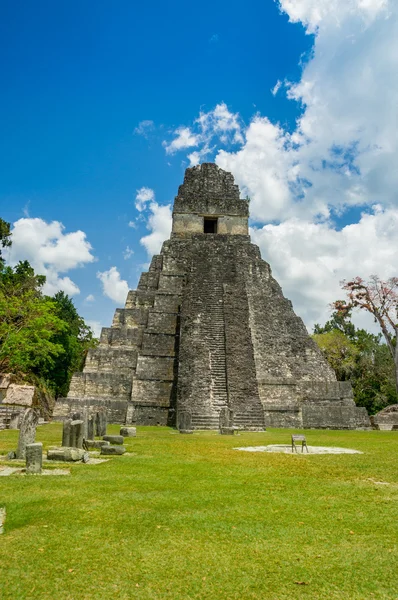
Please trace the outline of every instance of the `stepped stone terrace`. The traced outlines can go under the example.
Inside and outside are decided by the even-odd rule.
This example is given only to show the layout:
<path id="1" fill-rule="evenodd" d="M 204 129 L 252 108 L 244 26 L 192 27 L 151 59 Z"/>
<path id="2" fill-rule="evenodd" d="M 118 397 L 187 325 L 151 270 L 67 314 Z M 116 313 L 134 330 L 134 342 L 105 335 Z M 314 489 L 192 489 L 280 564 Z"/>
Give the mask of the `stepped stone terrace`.
<path id="1" fill-rule="evenodd" d="M 369 428 L 367 410 L 355 407 L 350 383 L 336 381 L 335 373 L 327 363 L 272 275 L 270 265 L 262 259 L 258 247 L 251 243 L 248 231 L 249 202 L 241 198 L 232 175 L 210 163 L 187 169 L 174 203 L 172 232 L 169 240 L 165 241 L 160 254 L 153 257 L 148 272 L 142 273 L 137 289 L 129 291 L 124 308 L 117 309 L 111 327 L 102 329 L 99 347 L 89 351 L 83 372 L 73 376 L 68 397 L 57 402 L 54 417 L 64 417 L 71 411 L 98 405 L 108 407 L 110 421 L 129 424 L 147 424 L 178 425 L 180 416 L 189 414 L 192 429 L 218 429 L 220 416 L 227 409 L 234 427 L 240 429 L 263 429 L 267 426 L 303 428 Z"/>

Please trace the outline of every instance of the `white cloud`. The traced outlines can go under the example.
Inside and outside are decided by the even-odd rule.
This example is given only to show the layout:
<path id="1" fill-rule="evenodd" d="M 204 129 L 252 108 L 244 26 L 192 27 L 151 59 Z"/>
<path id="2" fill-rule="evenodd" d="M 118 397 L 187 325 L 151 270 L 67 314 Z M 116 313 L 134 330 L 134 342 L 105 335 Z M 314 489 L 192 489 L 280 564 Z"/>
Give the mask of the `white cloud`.
<path id="1" fill-rule="evenodd" d="M 134 251 L 128 246 L 127 246 L 123 253 L 123 256 L 124 260 L 128 260 L 134 253 Z"/>
<path id="2" fill-rule="evenodd" d="M 153 131 L 155 127 L 154 122 L 151 120 L 142 120 L 134 130 L 134 134 L 140 135 L 144 137 L 148 137 L 149 133 Z"/>
<path id="3" fill-rule="evenodd" d="M 167 154 L 173 154 L 178 151 L 191 147 L 197 146 L 201 141 L 200 137 L 194 134 L 189 127 L 180 127 L 175 130 L 174 134 L 176 137 L 168 144 L 165 140 L 163 143 Z"/>
<path id="4" fill-rule="evenodd" d="M 397 124 L 398 89 L 398 2 L 389 0 L 279 0 L 279 6 L 292 22 L 300 22 L 314 37 L 312 52 L 303 66 L 300 80 L 295 85 L 285 80 L 283 72 L 272 93 L 284 93 L 302 109 L 293 132 L 269 120 L 266 115 L 255 114 L 247 126 L 223 102 L 207 113 L 200 112 L 190 131 L 198 137 L 198 144 L 188 157 L 192 165 L 202 161 L 202 152 L 210 147 L 210 142 L 216 145 L 215 160 L 220 167 L 233 173 L 243 196 L 250 195 L 252 216 L 258 224 L 252 234 L 296 308 L 308 325 L 324 320 L 329 313 L 328 304 L 342 295 L 338 280 L 355 275 L 366 277 L 375 273 L 385 278 L 396 274 L 398 244 L 396 240 L 398 200 L 398 147 Z M 342 217 L 351 207 L 360 207 L 364 212 L 358 222 L 337 230 L 332 223 L 335 215 Z"/>
<path id="5" fill-rule="evenodd" d="M 138 211 L 143 211 L 146 207 L 149 202 L 154 201 L 155 197 L 155 192 L 150 188 L 146 187 L 142 187 L 136 191 L 135 205 Z M 133 226 L 131 224 L 129 222 L 129 226 Z"/>
<path id="6" fill-rule="evenodd" d="M 164 141 L 163 144 L 167 154 L 171 154 L 194 147 L 201 146 L 198 151 L 194 151 L 188 156 L 191 166 L 198 164 L 199 161 L 215 149 L 211 145 L 214 141 L 222 145 L 237 144 L 241 144 L 245 141 L 242 132 L 242 125 L 240 117 L 238 113 L 232 113 L 224 102 L 216 105 L 214 109 L 207 112 L 201 111 L 198 118 L 195 119 L 192 127 L 181 126 L 176 129 L 174 133 L 176 137 L 170 142 Z"/>
<path id="7" fill-rule="evenodd" d="M 196 122 L 199 123 L 202 132 L 202 137 L 206 137 L 209 135 L 221 135 L 221 143 L 226 143 L 230 140 L 226 135 L 227 132 L 232 132 L 233 136 L 232 141 L 238 143 L 243 143 L 243 137 L 241 133 L 241 126 L 239 114 L 230 112 L 226 104 L 225 103 L 217 104 L 213 111 L 206 112 L 201 112 Z"/>
<path id="8" fill-rule="evenodd" d="M 252 217 L 262 223 L 290 213 L 292 202 L 290 182 L 295 180 L 296 170 L 290 159 L 287 149 L 291 144 L 290 137 L 278 126 L 273 124 L 265 117 L 256 116 L 250 124 L 246 131 L 246 144 L 238 151 L 233 153 L 222 150 L 217 154 L 216 163 L 222 168 L 233 173 L 237 181 L 240 185 L 242 194 L 250 196 L 252 201 L 250 208 Z"/>
<path id="9" fill-rule="evenodd" d="M 126 299 L 129 288 L 127 281 L 121 279 L 121 277 L 117 267 L 113 266 L 107 271 L 97 273 L 97 278 L 101 280 L 104 295 L 119 304 L 125 304 Z"/>
<path id="10" fill-rule="evenodd" d="M 256 115 L 246 131 L 246 141 L 236 153 L 220 151 L 215 161 L 222 167 L 233 172 L 239 184 L 246 189 L 251 198 L 255 218 L 263 222 L 269 219 L 283 219 L 298 216 L 315 217 L 319 215 L 327 217 L 331 210 L 342 212 L 349 206 L 371 205 L 377 202 L 397 205 L 398 172 L 395 167 L 398 157 L 398 138 L 395 127 L 398 101 L 398 30 L 397 7 L 382 0 L 294 0 L 281 0 L 281 6 L 293 21 L 302 21 L 309 32 L 316 32 L 311 58 L 305 66 L 300 81 L 294 85 L 285 83 L 289 98 L 303 106 L 303 112 L 292 135 L 277 124 L 271 124 L 265 116 Z"/>
<path id="11" fill-rule="evenodd" d="M 276 95 L 281 87 L 282 86 L 282 82 L 279 80 L 278 80 L 275 85 L 272 89 L 271 92 L 273 96 L 277 96 Z"/>
<path id="12" fill-rule="evenodd" d="M 137 225 L 135 221 L 129 221 L 128 226 L 129 227 L 135 229 L 137 228 Z"/>
<path id="13" fill-rule="evenodd" d="M 315 223 L 296 218 L 289 219 L 278 225 L 269 224 L 251 231 L 252 239 L 261 249 L 263 258 L 270 263 L 275 277 L 282 286 L 285 295 L 291 299 L 297 312 L 309 328 L 316 322 L 324 323 L 330 314 L 329 304 L 335 300 L 345 297 L 339 285 L 340 280 L 358 275 L 366 279 L 374 273 L 385 279 L 396 275 L 396 258 L 398 254 L 398 208 L 383 209 L 376 205 L 370 213 L 363 213 L 358 223 L 349 225 L 338 231 L 327 223 Z M 366 325 L 372 327 L 372 321 L 368 318 Z M 361 313 L 359 323 L 363 322 L 364 317 Z"/>
<path id="14" fill-rule="evenodd" d="M 60 274 L 65 273 L 75 268 L 81 267 L 94 261 L 95 257 L 91 253 L 92 248 L 86 237 L 86 233 L 79 231 L 64 234 L 64 226 L 59 221 L 46 222 L 39 218 L 22 218 L 15 222 L 12 229 L 12 246 L 4 252 L 5 258 L 9 264 L 14 265 L 21 260 L 28 260 L 37 273 L 46 276 L 47 280 L 43 292 L 51 296 L 61 289 L 70 296 L 77 295 L 80 291 L 77 285 L 67 276 L 60 277 Z"/>
<path id="15" fill-rule="evenodd" d="M 150 234 L 141 238 L 140 243 L 144 246 L 149 255 L 160 253 L 162 242 L 170 236 L 172 222 L 172 212 L 171 205 L 160 205 L 156 202 L 152 202 L 149 207 L 151 213 L 148 219 L 147 227 L 151 232 Z"/>
<path id="16" fill-rule="evenodd" d="M 85 299 L 84 301 L 87 303 L 91 303 L 95 301 L 95 298 L 93 294 L 89 294 Z"/>
<path id="17" fill-rule="evenodd" d="M 101 333 L 102 326 L 100 322 L 99 321 L 91 320 L 85 320 L 85 322 L 93 331 L 95 337 L 98 338 L 100 337 Z"/>
<path id="18" fill-rule="evenodd" d="M 370 22 L 381 12 L 385 11 L 388 5 L 388 0 L 278 0 L 282 10 L 287 13 L 291 22 L 301 22 L 306 28 L 309 33 L 314 33 L 327 26 L 340 27 L 347 20 L 352 17 L 360 17 L 366 23 Z"/>

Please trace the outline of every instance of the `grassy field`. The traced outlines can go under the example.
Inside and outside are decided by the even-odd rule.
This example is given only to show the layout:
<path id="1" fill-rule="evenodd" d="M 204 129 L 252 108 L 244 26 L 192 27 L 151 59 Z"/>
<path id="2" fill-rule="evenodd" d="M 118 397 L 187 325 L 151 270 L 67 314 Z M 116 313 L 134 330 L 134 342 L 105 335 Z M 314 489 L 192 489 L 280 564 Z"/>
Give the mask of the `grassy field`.
<path id="1" fill-rule="evenodd" d="M 306 431 L 307 440 L 310 445 L 340 446 L 364 451 L 362 455 L 321 455 L 309 456 L 237 452 L 232 447 L 290 442 L 290 430 L 271 430 L 264 433 L 243 433 L 233 438 L 206 431 L 185 437 L 168 428 L 138 428 L 138 437 L 127 441 L 128 454 L 98 465 L 72 464 L 70 477 L 13 476 L 0 478 L 0 505 L 8 509 L 4 535 L 0 536 L 0 599 L 14 599 L 159 599 L 349 599 L 398 598 L 398 459 L 398 432 L 360 432 Z M 36 438 L 47 446 L 61 443 L 61 424 L 41 425 Z M 18 431 L 1 431 L 0 455 L 16 447 Z M 118 426 L 108 426 L 108 433 L 118 433 Z"/>

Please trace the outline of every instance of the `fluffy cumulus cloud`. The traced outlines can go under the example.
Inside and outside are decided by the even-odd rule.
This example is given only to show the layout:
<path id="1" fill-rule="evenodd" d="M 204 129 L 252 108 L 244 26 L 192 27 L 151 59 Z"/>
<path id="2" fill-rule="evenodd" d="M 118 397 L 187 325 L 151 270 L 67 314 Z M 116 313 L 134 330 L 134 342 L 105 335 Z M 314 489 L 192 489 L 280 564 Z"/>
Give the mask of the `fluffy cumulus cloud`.
<path id="1" fill-rule="evenodd" d="M 154 201 L 155 197 L 154 191 L 150 188 L 146 187 L 141 187 L 136 193 L 135 206 L 139 212 L 143 211 L 149 202 Z M 133 225 L 128 224 L 131 226 Z"/>
<path id="2" fill-rule="evenodd" d="M 107 271 L 97 273 L 97 278 L 101 281 L 103 293 L 104 295 L 120 305 L 124 305 L 129 289 L 128 282 L 122 279 L 117 267 L 113 266 Z"/>
<path id="3" fill-rule="evenodd" d="M 385 278 L 396 274 L 398 207 L 398 137 L 396 133 L 398 94 L 398 5 L 395 0 L 279 0 L 280 10 L 287 14 L 291 23 L 301 23 L 314 40 L 311 54 L 303 66 L 300 80 L 293 84 L 281 77 L 271 91 L 274 95 L 284 93 L 302 109 L 293 131 L 257 113 L 247 125 L 223 103 L 194 119 L 189 129 L 196 146 L 186 155 L 192 165 L 211 155 L 220 167 L 233 173 L 243 195 L 251 197 L 251 214 L 255 224 L 251 235 L 261 248 L 264 258 L 270 262 L 285 291 L 308 326 L 327 317 L 329 303 L 342 295 L 339 285 L 340 279 L 358 274 L 366 278 L 374 272 Z M 363 214 L 357 221 L 339 229 L 334 224 L 337 218 L 350 223 L 347 210 L 358 207 Z"/>
<path id="4" fill-rule="evenodd" d="M 141 238 L 140 242 L 146 249 L 149 255 L 152 255 L 160 252 L 163 241 L 169 237 L 170 235 L 172 223 L 172 212 L 171 205 L 160 205 L 156 202 L 152 202 L 149 206 L 150 213 L 148 217 L 147 226 L 151 233 Z"/>
<path id="5" fill-rule="evenodd" d="M 188 157 L 191 166 L 196 165 L 214 150 L 219 145 L 224 146 L 243 143 L 242 124 L 239 115 L 230 111 L 225 103 L 219 103 L 214 109 L 207 112 L 200 112 L 198 118 L 196 118 L 192 127 L 180 126 L 173 132 L 174 138 L 170 141 L 162 141 L 167 154 L 174 154 L 179 151 L 185 150 L 189 148 L 199 148 L 190 153 Z"/>
<path id="6" fill-rule="evenodd" d="M 174 133 L 175 136 L 173 140 L 169 143 L 165 141 L 163 143 L 167 154 L 173 154 L 180 150 L 192 147 L 197 146 L 201 141 L 199 136 L 192 133 L 191 129 L 188 127 L 178 127 Z"/>
<path id="7" fill-rule="evenodd" d="M 398 96 L 398 81 L 395 75 L 398 67 L 398 32 L 397 5 L 383 0 L 303 0 L 299 1 L 281 0 L 280 5 L 293 22 L 301 21 L 309 32 L 315 33 L 313 51 L 310 59 L 304 67 L 300 81 L 295 86 L 285 82 L 284 86 L 289 98 L 302 106 L 303 110 L 294 132 L 290 133 L 261 115 L 256 115 L 246 130 L 246 141 L 236 152 L 220 151 L 216 159 L 220 166 L 233 171 L 239 184 L 246 189 L 253 200 L 253 217 L 260 221 L 306 215 L 309 219 L 343 211 L 349 206 L 360 206 L 378 203 L 397 204 L 398 173 L 394 166 L 398 156 L 398 139 L 395 128 Z"/>
<path id="8" fill-rule="evenodd" d="M 71 296 L 80 293 L 79 288 L 70 278 L 64 274 L 78 267 L 82 267 L 86 264 L 92 262 L 96 259 L 91 252 L 92 248 L 86 237 L 85 233 L 81 231 L 66 233 L 62 223 L 55 221 L 48 223 L 39 218 L 22 218 L 15 222 L 12 229 L 12 246 L 4 253 L 8 264 L 14 265 L 21 260 L 28 260 L 38 274 L 44 274 L 47 279 L 43 292 L 51 296 L 61 289 Z"/>
<path id="9" fill-rule="evenodd" d="M 277 225 L 269 224 L 251 231 L 253 241 L 259 245 L 263 258 L 271 264 L 274 275 L 282 285 L 284 294 L 292 300 L 295 308 L 309 328 L 316 322 L 324 322 L 330 314 L 329 304 L 334 300 L 344 297 L 339 284 L 342 279 L 351 278 L 357 274 L 369 275 L 375 273 L 385 279 L 396 275 L 396 258 L 398 254 L 398 208 L 383 209 L 377 205 L 367 213 L 363 213 L 359 222 L 345 226 L 340 230 L 335 230 L 326 223 L 313 223 L 297 218 L 291 218 Z M 358 323 L 371 328 L 372 321 L 361 314 Z"/>

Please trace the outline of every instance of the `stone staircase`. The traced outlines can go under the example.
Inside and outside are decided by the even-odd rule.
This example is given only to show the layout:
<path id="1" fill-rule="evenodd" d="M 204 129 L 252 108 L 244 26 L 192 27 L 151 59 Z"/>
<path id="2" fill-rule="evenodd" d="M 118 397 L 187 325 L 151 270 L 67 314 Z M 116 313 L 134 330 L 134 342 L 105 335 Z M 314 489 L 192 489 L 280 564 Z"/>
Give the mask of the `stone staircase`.
<path id="1" fill-rule="evenodd" d="M 0 430 L 5 429 L 6 429 L 9 423 L 11 416 L 11 410 L 5 406 L 0 406 Z"/>
<path id="2" fill-rule="evenodd" d="M 213 278 L 205 279 L 201 279 L 200 305 L 196 306 L 200 313 L 201 306 L 205 305 L 206 311 L 203 317 L 201 332 L 208 341 L 211 384 L 210 385 L 210 395 L 211 413 L 207 414 L 201 414 L 195 411 L 192 415 L 192 426 L 196 429 L 218 429 L 219 425 L 219 413 L 221 408 L 228 405 L 226 361 L 225 331 L 223 297 L 223 284 Z"/>
<path id="3" fill-rule="evenodd" d="M 255 404 L 251 406 L 248 402 L 247 409 L 244 413 L 238 413 L 234 415 L 234 426 L 239 429 L 252 430 L 261 430 L 265 429 L 264 411 L 261 405 Z M 258 424 L 264 424 L 262 426 Z"/>

